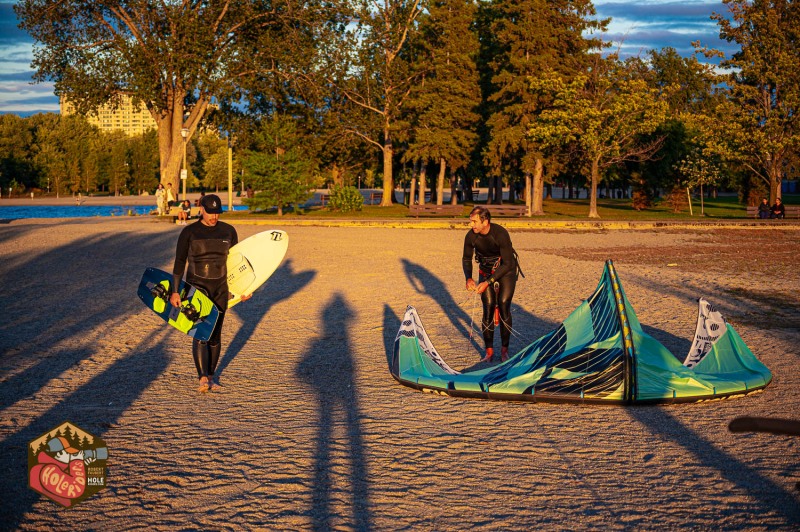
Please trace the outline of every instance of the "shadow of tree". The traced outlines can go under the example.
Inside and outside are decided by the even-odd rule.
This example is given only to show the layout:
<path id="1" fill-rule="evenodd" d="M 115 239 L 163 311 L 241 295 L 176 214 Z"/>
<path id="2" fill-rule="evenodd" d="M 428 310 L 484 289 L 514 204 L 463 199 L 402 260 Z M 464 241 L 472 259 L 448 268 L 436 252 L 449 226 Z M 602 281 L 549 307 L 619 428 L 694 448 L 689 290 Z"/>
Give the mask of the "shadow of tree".
<path id="1" fill-rule="evenodd" d="M 250 301 L 235 306 L 230 312 L 234 312 L 241 318 L 242 324 L 225 350 L 216 372 L 217 376 L 221 375 L 225 369 L 242 350 L 253 334 L 255 330 L 274 305 L 290 297 L 301 290 L 313 280 L 317 273 L 313 269 L 295 273 L 291 259 L 287 259 L 275 272 L 262 287 L 257 290 Z"/>
<path id="2" fill-rule="evenodd" d="M 55 353 L 50 353 L 52 346 L 74 338 L 79 340 L 103 326 L 142 310 L 136 294 L 139 277 L 119 279 L 119 264 L 121 260 L 127 265 L 125 269 L 139 271 L 135 265 L 145 257 L 152 258 L 155 263 L 162 263 L 171 253 L 173 235 L 114 235 L 91 238 L 76 244 L 57 247 L 6 269 L 0 269 L 5 278 L 21 280 L 4 288 L 0 295 L 0 307 L 11 318 L 0 323 L 0 351 L 13 358 L 14 364 L 25 365 L 28 358 L 36 361 L 10 377 L 0 374 L 0 381 L 3 385 L 0 395 L 0 410 L 39 390 L 48 381 L 95 352 L 85 349 L 60 349 Z M 76 279 L 74 271 L 87 271 L 86 275 Z M 71 268 L 52 268 L 68 262 Z"/>
<path id="3" fill-rule="evenodd" d="M 109 428 L 113 426 L 139 397 L 144 389 L 162 374 L 171 361 L 160 344 L 171 332 L 165 328 L 155 337 L 147 338 L 138 346 L 133 347 L 130 354 L 118 360 L 84 385 L 65 396 L 55 406 L 37 413 L 36 418 L 19 430 L 6 436 L 3 441 L 4 452 L 0 454 L 0 467 L 4 472 L 4 492 L 9 498 L 0 508 L 0 518 L 3 528 L 16 529 L 33 506 L 42 496 L 28 488 L 26 450 L 28 443 L 64 421 L 76 421 L 81 428 L 103 439 Z M 87 350 L 69 354 L 82 357 L 95 354 Z M 56 352 L 54 358 L 65 353 Z M 152 348 L 143 346 L 152 343 Z"/>
<path id="4" fill-rule="evenodd" d="M 350 498 L 352 510 L 352 522 L 346 527 L 358 530 L 371 530 L 371 522 L 368 479 L 365 455 L 365 448 L 360 420 L 359 397 L 355 381 L 355 371 L 349 332 L 354 316 L 354 312 L 341 294 L 335 294 L 323 310 L 322 317 L 323 330 L 320 337 L 310 345 L 295 371 L 297 378 L 309 387 L 317 403 L 317 433 L 315 441 L 312 504 L 310 511 L 313 530 L 330 530 L 339 526 L 332 513 L 333 487 L 331 472 L 336 464 L 333 455 L 334 428 L 344 422 L 350 466 Z"/>

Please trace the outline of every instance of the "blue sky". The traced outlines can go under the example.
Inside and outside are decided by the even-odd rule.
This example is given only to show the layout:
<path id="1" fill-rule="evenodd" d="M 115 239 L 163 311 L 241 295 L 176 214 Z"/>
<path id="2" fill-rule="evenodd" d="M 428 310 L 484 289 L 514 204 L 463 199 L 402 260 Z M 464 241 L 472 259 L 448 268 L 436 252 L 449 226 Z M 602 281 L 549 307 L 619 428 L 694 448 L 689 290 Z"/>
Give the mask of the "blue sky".
<path id="1" fill-rule="evenodd" d="M 623 56 L 644 55 L 651 49 L 660 49 L 667 46 L 673 47 L 682 55 L 692 54 L 691 41 L 700 40 L 704 45 L 721 49 L 730 55 L 732 48 L 718 38 L 718 28 L 710 18 L 711 12 L 727 12 L 721 1 L 701 1 L 687 0 L 680 2 L 649 0 L 595 0 L 595 5 L 600 18 L 612 17 L 605 40 L 613 41 Z M 52 83 L 30 84 L 32 72 L 30 66 L 33 55 L 33 41 L 25 32 L 19 29 L 12 2 L 0 0 L 0 113 L 13 113 L 25 116 L 38 112 L 58 111 L 58 99 L 54 96 Z"/>

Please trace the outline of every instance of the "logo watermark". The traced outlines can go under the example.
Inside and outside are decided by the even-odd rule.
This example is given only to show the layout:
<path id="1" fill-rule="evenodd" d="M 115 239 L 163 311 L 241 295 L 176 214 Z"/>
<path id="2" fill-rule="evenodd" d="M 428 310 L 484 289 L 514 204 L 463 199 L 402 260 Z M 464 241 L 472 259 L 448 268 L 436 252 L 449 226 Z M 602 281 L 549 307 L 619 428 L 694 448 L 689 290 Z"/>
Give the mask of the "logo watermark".
<path id="1" fill-rule="evenodd" d="M 72 507 L 95 494 L 106 487 L 106 467 L 108 456 L 108 450 L 104 441 L 68 421 L 30 442 L 28 446 L 28 471 L 29 485 L 32 489 L 65 507 Z"/>

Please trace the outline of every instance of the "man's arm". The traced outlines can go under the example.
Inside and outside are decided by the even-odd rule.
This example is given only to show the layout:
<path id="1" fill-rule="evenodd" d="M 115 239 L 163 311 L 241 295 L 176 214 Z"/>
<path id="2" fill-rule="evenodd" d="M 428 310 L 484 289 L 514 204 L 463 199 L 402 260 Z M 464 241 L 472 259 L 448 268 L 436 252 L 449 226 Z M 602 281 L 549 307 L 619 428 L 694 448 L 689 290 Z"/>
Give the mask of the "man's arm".
<path id="1" fill-rule="evenodd" d="M 189 248 L 189 226 L 180 233 L 176 248 L 176 254 L 173 269 L 173 279 L 171 285 L 170 303 L 175 307 L 180 307 L 180 296 L 178 292 L 178 288 L 183 277 L 185 271 Z"/>

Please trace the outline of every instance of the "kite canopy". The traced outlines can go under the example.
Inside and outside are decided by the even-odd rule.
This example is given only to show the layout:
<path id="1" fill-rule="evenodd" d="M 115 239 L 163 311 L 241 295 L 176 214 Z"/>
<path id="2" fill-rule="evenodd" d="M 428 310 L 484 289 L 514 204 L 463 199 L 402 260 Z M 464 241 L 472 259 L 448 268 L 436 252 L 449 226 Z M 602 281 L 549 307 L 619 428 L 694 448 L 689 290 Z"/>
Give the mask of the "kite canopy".
<path id="1" fill-rule="evenodd" d="M 500 365 L 461 373 L 448 366 L 433 346 L 415 309 L 408 306 L 395 341 L 390 371 L 400 383 L 419 390 L 456 396 L 519 401 L 614 403 L 620 404 L 700 401 L 750 393 L 765 388 L 773 378 L 770 372 L 753 354 L 737 333 L 707 301 L 700 299 L 696 334 L 690 351 L 683 363 L 658 341 L 644 332 L 623 290 L 613 265 L 609 259 L 594 293 L 571 313 L 558 328 L 540 338 Z"/>

